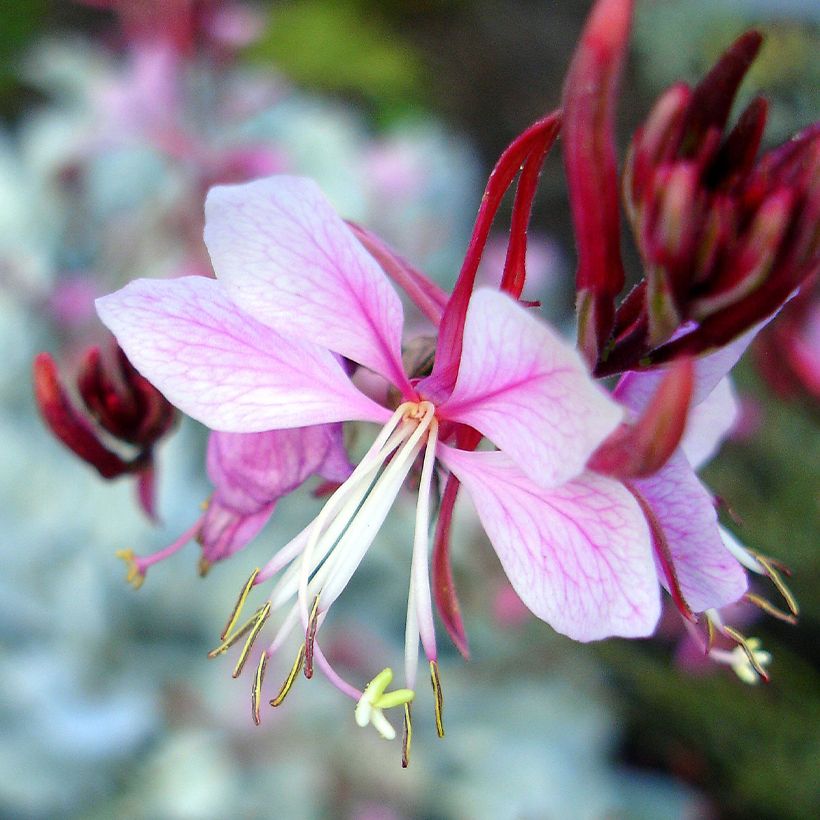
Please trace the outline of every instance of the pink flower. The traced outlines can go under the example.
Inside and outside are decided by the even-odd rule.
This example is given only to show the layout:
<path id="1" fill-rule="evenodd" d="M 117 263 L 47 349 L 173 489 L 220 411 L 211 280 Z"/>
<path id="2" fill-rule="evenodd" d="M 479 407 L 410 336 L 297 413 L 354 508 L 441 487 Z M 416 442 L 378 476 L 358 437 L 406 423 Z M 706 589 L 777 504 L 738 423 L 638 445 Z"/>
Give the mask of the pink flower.
<path id="1" fill-rule="evenodd" d="M 243 185 L 213 188 L 207 200 L 205 237 L 218 279 L 138 280 L 97 302 L 99 313 L 134 363 L 176 406 L 213 429 L 229 433 L 251 434 L 357 420 L 382 426 L 367 453 L 314 520 L 248 581 L 217 653 L 250 632 L 235 672 L 239 673 L 253 641 L 272 610 L 285 610 L 278 632 L 260 659 L 253 690 L 255 718 L 266 664 L 301 622 L 298 658 L 275 704 L 281 701 L 303 664 L 309 678 L 315 661 L 335 685 L 358 702 L 357 722 L 373 722 L 385 736 L 392 733 L 380 710 L 407 703 L 415 690 L 419 639 L 429 662 L 435 690 L 440 693 L 428 567 L 430 508 L 435 473 L 455 475 L 466 488 L 513 587 L 527 606 L 559 631 L 583 642 L 613 635 L 640 636 L 651 634 L 659 614 L 659 595 L 649 533 L 638 503 L 620 482 L 584 469 L 589 456 L 619 424 L 623 411 L 591 379 L 578 353 L 511 297 L 495 290 L 457 291 L 444 309 L 433 371 L 427 376 L 405 372 L 401 355 L 403 308 L 384 273 L 310 180 L 280 176 Z M 415 534 L 410 556 L 404 691 L 385 692 L 393 674 L 379 673 L 363 691 L 344 681 L 326 660 L 316 638 L 332 604 L 339 597 L 375 539 L 395 499 L 417 461 L 420 468 Z M 396 404 L 385 407 L 359 391 L 340 362 L 341 355 L 392 383 Z M 283 572 L 271 594 L 242 631 L 233 628 L 251 588 Z M 452 446 L 471 427 L 499 449 L 475 452 Z"/>

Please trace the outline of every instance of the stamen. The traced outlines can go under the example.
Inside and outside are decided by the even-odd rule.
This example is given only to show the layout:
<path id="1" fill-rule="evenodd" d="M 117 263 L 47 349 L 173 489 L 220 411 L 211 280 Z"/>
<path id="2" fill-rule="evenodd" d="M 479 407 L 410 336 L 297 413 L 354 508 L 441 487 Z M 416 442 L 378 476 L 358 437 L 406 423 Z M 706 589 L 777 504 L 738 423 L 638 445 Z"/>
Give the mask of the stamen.
<path id="1" fill-rule="evenodd" d="M 198 561 L 198 572 L 199 576 L 204 578 L 208 573 L 213 564 L 204 557 L 200 557 Z"/>
<path id="2" fill-rule="evenodd" d="M 275 698 L 270 701 L 271 707 L 278 707 L 284 700 L 287 695 L 290 691 L 301 670 L 305 655 L 305 646 L 303 643 L 299 648 L 296 658 L 290 671 L 279 692 Z"/>
<path id="3" fill-rule="evenodd" d="M 799 606 L 794 596 L 782 578 L 778 570 L 783 571 L 790 575 L 788 568 L 768 557 L 753 552 L 754 556 L 785 601 L 790 612 L 796 618 L 799 614 Z"/>
<path id="4" fill-rule="evenodd" d="M 247 639 L 243 647 L 236 665 L 232 673 L 232 677 L 236 678 L 240 675 L 255 640 L 265 623 L 270 614 L 271 608 L 270 602 L 266 602 L 260 611 Z"/>
<path id="5" fill-rule="evenodd" d="M 309 617 L 306 632 L 305 647 L 304 670 L 305 677 L 308 679 L 312 678 L 313 672 L 313 654 L 315 638 L 318 625 L 318 618 L 319 596 L 317 595 L 314 600 Z"/>
<path id="6" fill-rule="evenodd" d="M 124 561 L 127 567 L 126 582 L 132 585 L 135 590 L 140 589 L 144 582 L 145 578 L 145 574 L 141 570 L 137 562 L 137 558 L 133 549 L 123 549 L 115 551 L 115 557 Z"/>
<path id="7" fill-rule="evenodd" d="M 758 639 L 751 638 L 747 640 L 740 632 L 732 627 L 724 626 L 723 632 L 736 642 L 745 655 L 750 665 L 762 680 L 767 683 L 771 680 L 761 662 L 758 650 L 760 643 Z"/>
<path id="8" fill-rule="evenodd" d="M 404 725 L 402 743 L 402 754 L 401 763 L 403 769 L 409 766 L 412 741 L 412 733 L 411 704 L 407 702 L 404 706 Z"/>
<path id="9" fill-rule="evenodd" d="M 792 625 L 797 624 L 798 620 L 793 614 L 785 612 L 777 607 L 769 601 L 761 596 L 754 593 L 746 593 L 743 598 L 748 602 L 756 606 L 769 615 L 777 619 Z"/>
<path id="10" fill-rule="evenodd" d="M 207 657 L 211 659 L 215 658 L 224 653 L 250 631 L 257 622 L 264 608 L 260 607 L 241 627 L 231 634 L 217 647 L 209 652 Z"/>
<path id="11" fill-rule="evenodd" d="M 261 724 L 260 709 L 260 701 L 261 689 L 266 669 L 267 661 L 268 657 L 267 652 L 263 652 L 260 657 L 252 689 L 252 713 L 254 722 L 257 726 Z"/>
<path id="12" fill-rule="evenodd" d="M 240 616 L 243 607 L 259 573 L 259 568 L 254 569 L 241 591 L 225 627 L 219 637 L 224 640 L 234 627 Z"/>
<path id="13" fill-rule="evenodd" d="M 444 731 L 442 715 L 443 711 L 443 694 L 441 686 L 437 662 L 433 659 L 430 663 L 431 680 L 434 696 L 435 719 L 437 732 L 439 739 L 444 737 Z"/>

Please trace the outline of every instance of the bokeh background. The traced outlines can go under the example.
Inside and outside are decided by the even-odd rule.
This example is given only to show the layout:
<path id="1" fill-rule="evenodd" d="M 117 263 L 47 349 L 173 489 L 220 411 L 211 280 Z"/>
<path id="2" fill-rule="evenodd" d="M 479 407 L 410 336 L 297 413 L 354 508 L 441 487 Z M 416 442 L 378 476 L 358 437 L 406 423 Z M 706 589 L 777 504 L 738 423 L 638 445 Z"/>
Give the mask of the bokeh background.
<path id="1" fill-rule="evenodd" d="M 4 0 L 0 7 L 0 610 L 0 816 L 12 818 L 553 818 L 814 817 L 820 804 L 818 473 L 817 403 L 775 395 L 749 355 L 735 373 L 744 404 L 743 423 L 704 476 L 735 513 L 734 531 L 750 546 L 781 558 L 795 570 L 791 585 L 803 608 L 799 627 L 767 619 L 745 625 L 774 653 L 769 686 L 744 687 L 728 670 L 685 662 L 674 615 L 652 640 L 580 646 L 556 635 L 517 606 L 467 504 L 457 512 L 455 571 L 473 652 L 468 664 L 441 638 L 447 737 L 436 739 L 429 701 L 417 704 L 412 766 L 400 769 L 398 748 L 354 727 L 350 704 L 321 680 L 296 686 L 281 710 L 265 712 L 260 729 L 250 723 L 248 677 L 233 682 L 227 662 L 205 661 L 243 579 L 319 508 L 308 488 L 281 504 L 268 528 L 246 552 L 199 579 L 195 544 L 152 570 L 139 593 L 126 586 L 115 549 L 156 550 L 192 524 L 210 491 L 203 469 L 204 430 L 187 422 L 159 452 L 159 527 L 140 516 L 128 479 L 106 484 L 47 435 L 32 403 L 29 368 L 36 352 L 49 349 L 70 374 L 84 345 L 105 339 L 91 309 L 92 298 L 136 276 L 178 275 L 207 267 L 200 234 L 203 191 L 217 181 L 284 171 L 315 176 L 342 213 L 371 227 L 445 286 L 454 280 L 487 172 L 500 151 L 520 130 L 559 102 L 563 75 L 590 2 L 575 0 L 312 0 L 228 6 L 212 20 L 207 49 L 193 53 L 175 75 L 145 44 L 127 38 L 112 12 L 63 0 Z M 621 149 L 659 91 L 675 79 L 695 80 L 736 35 L 752 24 L 766 32 L 767 45 L 742 90 L 746 98 L 762 89 L 773 103 L 767 139 L 774 144 L 818 116 L 820 12 L 813 0 L 643 0 L 638 6 L 631 56 L 619 108 Z M 335 653 L 355 670 L 365 652 L 387 665 L 401 656 L 407 555 L 404 540 L 413 509 L 400 507 L 326 628 Z M 571 333 L 573 245 L 559 159 L 547 162 L 534 215 L 530 289 L 552 321 Z M 486 277 L 497 275 L 503 258 L 503 230 L 485 262 Z"/>

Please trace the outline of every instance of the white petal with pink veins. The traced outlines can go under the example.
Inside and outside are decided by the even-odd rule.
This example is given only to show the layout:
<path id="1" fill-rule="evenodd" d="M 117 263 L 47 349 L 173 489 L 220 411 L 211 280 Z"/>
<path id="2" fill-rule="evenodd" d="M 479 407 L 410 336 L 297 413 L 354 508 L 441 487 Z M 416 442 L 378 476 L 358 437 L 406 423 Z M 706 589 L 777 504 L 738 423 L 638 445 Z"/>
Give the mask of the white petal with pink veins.
<path id="1" fill-rule="evenodd" d="M 333 354 L 320 347 L 284 337 L 244 313 L 227 296 L 218 281 L 194 276 L 168 280 L 136 280 L 117 292 L 97 300 L 97 310 L 104 324 L 111 330 L 135 367 L 181 410 L 211 428 L 228 432 L 250 432 L 348 420 L 385 421 L 391 414 L 356 389 Z"/>
<path id="2" fill-rule="evenodd" d="M 288 336 L 306 340 L 324 346 L 378 372 L 402 388 L 407 384 L 400 361 L 403 312 L 400 300 L 383 271 L 353 235 L 313 181 L 305 178 L 280 175 L 240 185 L 214 187 L 207 196 L 205 239 L 217 276 L 237 304 L 263 323 Z"/>
<path id="3" fill-rule="evenodd" d="M 581 473 L 590 455 L 620 422 L 623 410 L 592 380 L 578 352 L 529 311 L 504 294 L 491 290 L 478 290 L 473 294 L 467 313 L 460 370 L 452 395 L 439 409 L 440 416 L 473 426 L 510 457 L 529 476 L 544 487 L 556 486 Z"/>
<path id="4" fill-rule="evenodd" d="M 747 587 L 747 579 L 744 570 L 725 546 L 722 539 L 712 498 L 697 477 L 682 452 L 678 450 L 660 471 L 647 478 L 630 482 L 649 504 L 662 532 L 672 559 L 681 591 L 690 608 L 696 613 L 711 608 L 719 608 L 735 601 L 743 595 Z M 665 582 L 663 573 L 659 571 L 659 577 Z"/>
<path id="5" fill-rule="evenodd" d="M 589 472 L 562 486 L 548 490 L 537 485 L 518 469 L 505 454 L 498 452 L 466 452 L 439 445 L 439 456 L 465 486 L 492 544 L 513 587 L 530 610 L 560 633 L 584 642 L 613 636 L 638 637 L 652 633 L 660 613 L 660 595 L 648 528 L 637 502 L 621 483 Z"/>
<path id="6" fill-rule="evenodd" d="M 740 406 L 729 378 L 727 377 L 720 381 L 713 391 L 699 404 L 690 411 L 681 446 L 691 466 L 697 471 L 714 456 L 725 439 L 736 425 L 740 414 Z"/>

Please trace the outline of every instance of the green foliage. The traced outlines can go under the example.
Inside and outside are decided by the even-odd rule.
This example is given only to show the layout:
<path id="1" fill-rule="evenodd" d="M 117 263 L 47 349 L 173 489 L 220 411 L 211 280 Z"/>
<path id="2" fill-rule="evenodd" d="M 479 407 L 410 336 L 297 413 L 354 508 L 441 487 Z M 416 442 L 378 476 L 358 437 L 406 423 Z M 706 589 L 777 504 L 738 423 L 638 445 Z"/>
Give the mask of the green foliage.
<path id="1" fill-rule="evenodd" d="M 307 0 L 282 5 L 274 9 L 265 36 L 249 51 L 249 56 L 259 62 L 271 62 L 297 83 L 311 87 L 357 95 L 378 107 L 399 108 L 418 102 L 419 89 L 426 77 L 420 55 L 381 19 L 372 8 L 365 10 L 337 0 Z"/>

